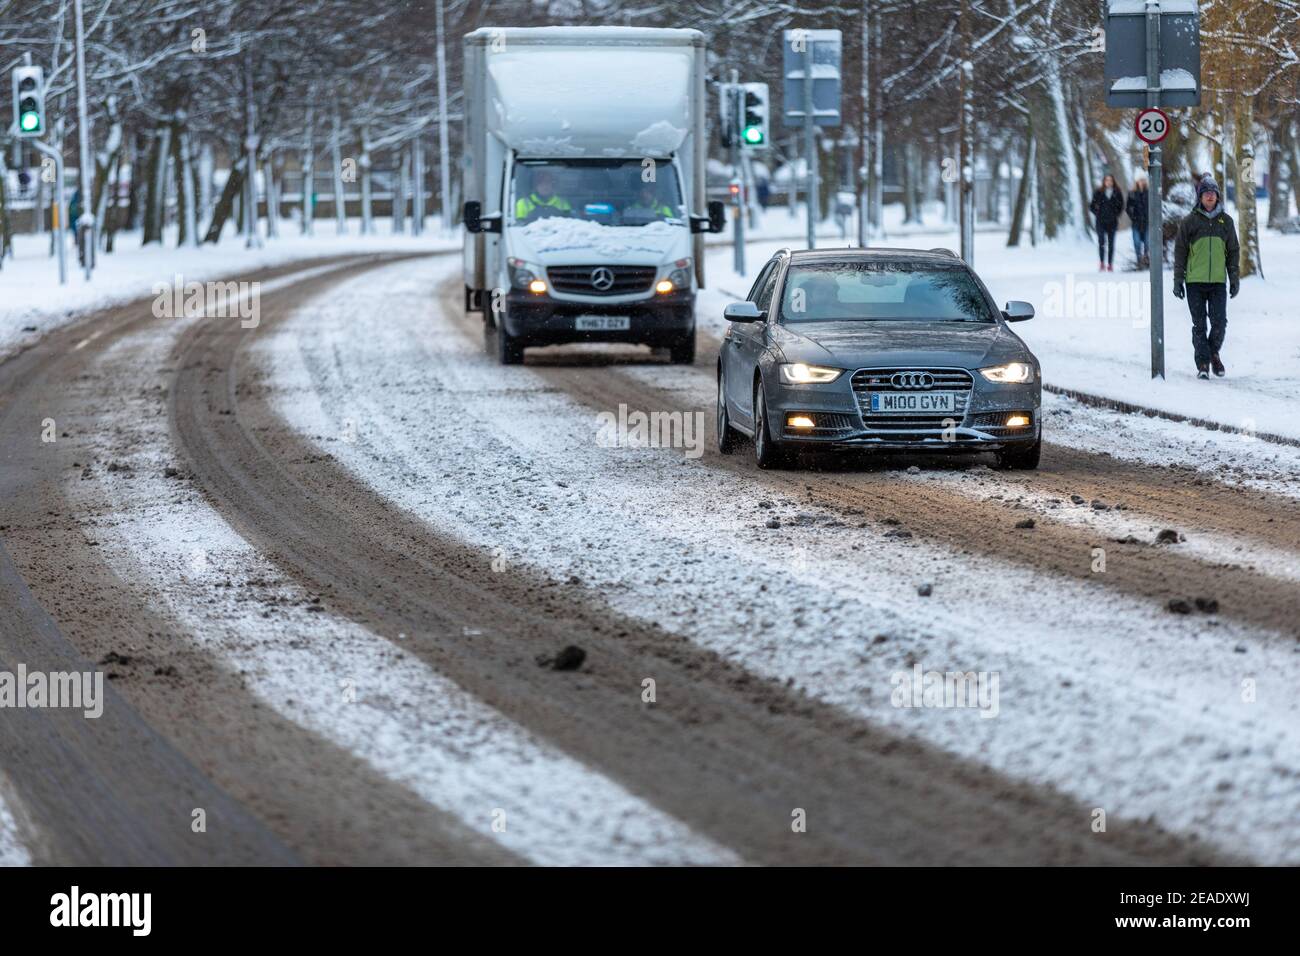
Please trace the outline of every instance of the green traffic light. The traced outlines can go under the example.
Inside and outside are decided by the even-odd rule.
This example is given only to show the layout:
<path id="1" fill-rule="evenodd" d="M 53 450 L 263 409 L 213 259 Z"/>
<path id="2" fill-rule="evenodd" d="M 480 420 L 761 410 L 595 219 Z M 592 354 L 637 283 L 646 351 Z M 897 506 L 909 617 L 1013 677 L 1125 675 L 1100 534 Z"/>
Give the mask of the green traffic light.
<path id="1" fill-rule="evenodd" d="M 21 114 L 19 123 L 21 131 L 26 132 L 36 131 L 40 126 L 40 118 L 38 113 L 32 112 Z"/>
<path id="2" fill-rule="evenodd" d="M 761 127 L 755 126 L 750 126 L 745 128 L 742 135 L 747 143 L 756 145 L 762 143 L 763 139 L 763 135 Z"/>

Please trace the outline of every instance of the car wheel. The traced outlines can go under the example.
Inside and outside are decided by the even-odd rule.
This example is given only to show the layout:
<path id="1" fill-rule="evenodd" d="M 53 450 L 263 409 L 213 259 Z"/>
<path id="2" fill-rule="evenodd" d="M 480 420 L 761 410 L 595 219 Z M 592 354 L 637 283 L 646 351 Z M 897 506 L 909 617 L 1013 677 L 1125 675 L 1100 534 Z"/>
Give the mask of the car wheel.
<path id="1" fill-rule="evenodd" d="M 1008 470 L 1034 470 L 1039 467 L 1041 452 L 1041 437 L 1032 444 L 1023 448 L 1019 448 L 995 453 L 997 467 Z"/>
<path id="2" fill-rule="evenodd" d="M 761 469 L 781 468 L 788 464 L 789 456 L 780 443 L 772 438 L 770 430 L 763 388 L 761 382 L 756 386 L 754 404 L 754 445 L 757 464 Z"/>
<path id="3" fill-rule="evenodd" d="M 724 373 L 720 367 L 718 372 L 717 393 L 717 410 L 716 417 L 717 443 L 719 452 L 724 455 L 732 453 L 738 445 L 740 438 L 739 434 L 731 427 L 725 399 L 726 390 Z"/>
<path id="4" fill-rule="evenodd" d="M 696 349 L 696 343 L 695 328 L 691 330 L 675 340 L 669 345 L 670 359 L 671 364 L 680 364 L 691 365 L 695 363 Z"/>

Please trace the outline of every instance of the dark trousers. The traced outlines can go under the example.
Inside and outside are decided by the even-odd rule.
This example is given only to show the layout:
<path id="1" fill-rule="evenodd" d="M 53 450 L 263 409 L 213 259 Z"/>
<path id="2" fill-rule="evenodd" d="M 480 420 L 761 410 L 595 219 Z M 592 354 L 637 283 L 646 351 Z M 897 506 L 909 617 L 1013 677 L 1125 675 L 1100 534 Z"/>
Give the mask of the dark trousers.
<path id="1" fill-rule="evenodd" d="M 1099 249 L 1099 260 L 1113 265 L 1115 247 L 1115 239 L 1117 228 L 1117 224 L 1105 225 L 1098 223 L 1097 230 Z"/>
<path id="2" fill-rule="evenodd" d="M 1186 283 L 1186 297 L 1192 321 L 1192 338 L 1197 368 L 1209 365 L 1212 355 L 1220 351 L 1225 337 L 1227 320 L 1226 313 L 1227 291 L 1224 283 Z"/>

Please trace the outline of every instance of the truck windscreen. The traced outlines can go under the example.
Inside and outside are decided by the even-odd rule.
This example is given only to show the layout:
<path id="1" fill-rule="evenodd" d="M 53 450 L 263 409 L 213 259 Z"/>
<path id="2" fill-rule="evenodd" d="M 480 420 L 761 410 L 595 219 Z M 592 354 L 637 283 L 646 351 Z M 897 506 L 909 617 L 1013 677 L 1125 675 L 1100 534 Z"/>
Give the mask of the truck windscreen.
<path id="1" fill-rule="evenodd" d="M 511 206 L 516 223 L 526 224 L 547 217 L 575 218 L 616 226 L 643 226 L 654 222 L 685 219 L 676 171 L 670 162 L 632 159 L 621 160 L 520 160 L 514 167 Z"/>

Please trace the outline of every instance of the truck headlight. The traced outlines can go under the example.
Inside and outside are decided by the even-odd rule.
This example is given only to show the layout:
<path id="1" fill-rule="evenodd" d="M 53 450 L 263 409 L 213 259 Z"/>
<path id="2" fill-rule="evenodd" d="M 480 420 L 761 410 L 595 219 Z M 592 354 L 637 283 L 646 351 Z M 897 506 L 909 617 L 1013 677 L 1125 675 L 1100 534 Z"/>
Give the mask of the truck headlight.
<path id="1" fill-rule="evenodd" d="M 683 259 L 678 261 L 673 265 L 677 266 L 669 273 L 668 278 L 676 289 L 689 289 L 691 282 L 691 271 L 690 267 L 691 263 L 691 259 Z"/>
<path id="2" fill-rule="evenodd" d="M 991 382 L 1000 383 L 1024 383 L 1034 381 L 1034 367 L 1028 363 L 1020 362 L 1012 362 L 1007 364 L 981 369 L 980 372 L 984 378 Z"/>
<path id="3" fill-rule="evenodd" d="M 536 292 L 544 292 L 546 288 L 542 269 L 519 259 L 510 259 L 508 265 L 511 284 L 514 288 Z M 541 288 L 536 288 L 539 283 Z"/>
<path id="4" fill-rule="evenodd" d="M 809 365 L 802 363 L 780 364 L 780 378 L 783 384 L 822 384 L 832 382 L 840 376 L 843 370 L 834 368 Z"/>

